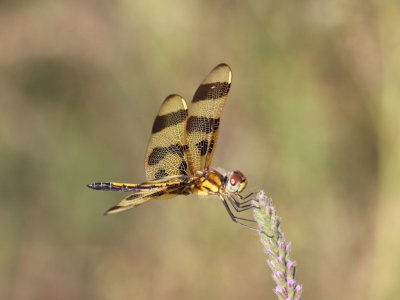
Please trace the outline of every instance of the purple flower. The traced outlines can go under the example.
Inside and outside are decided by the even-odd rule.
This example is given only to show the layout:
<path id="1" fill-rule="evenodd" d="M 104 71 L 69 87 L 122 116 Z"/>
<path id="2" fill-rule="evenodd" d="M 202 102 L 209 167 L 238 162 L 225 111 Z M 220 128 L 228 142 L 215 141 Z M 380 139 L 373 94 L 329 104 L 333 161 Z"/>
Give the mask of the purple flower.
<path id="1" fill-rule="evenodd" d="M 276 214 L 276 210 L 273 204 L 272 199 L 267 197 L 263 191 L 260 191 L 256 196 L 255 205 L 256 207 L 253 212 L 254 218 L 258 224 L 260 238 L 267 256 L 267 261 L 268 265 L 272 271 L 272 276 L 276 284 L 274 291 L 280 300 L 297 300 L 301 299 L 302 286 L 295 281 L 295 275 L 296 263 L 290 259 L 291 243 L 286 241 L 283 232 L 280 227 L 281 223 L 280 217 Z"/>

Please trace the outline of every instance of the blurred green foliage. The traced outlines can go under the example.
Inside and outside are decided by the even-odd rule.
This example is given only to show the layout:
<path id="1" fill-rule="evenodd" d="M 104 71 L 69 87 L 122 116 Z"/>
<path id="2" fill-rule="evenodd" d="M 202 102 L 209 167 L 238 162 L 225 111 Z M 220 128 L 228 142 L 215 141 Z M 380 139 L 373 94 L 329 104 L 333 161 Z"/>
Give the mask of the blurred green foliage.
<path id="1" fill-rule="evenodd" d="M 345 1 L 146 1 L 0 1 L 0 185 L 1 195 L 0 224 L 0 299 L 246 299 L 271 299 L 273 285 L 257 235 L 233 224 L 218 199 L 200 200 L 194 197 L 181 197 L 165 202 L 153 202 L 117 216 L 102 217 L 102 212 L 122 198 L 122 194 L 93 192 L 84 187 L 89 182 L 110 180 L 136 182 L 144 180 L 143 159 L 153 120 L 163 99 L 169 94 L 177 92 L 189 100 L 205 75 L 219 62 L 229 63 L 233 70 L 233 84 L 221 125 L 221 133 L 214 164 L 228 170 L 241 169 L 250 180 L 249 190 L 265 189 L 276 205 L 288 240 L 293 241 L 293 255 L 298 265 L 297 280 L 304 285 L 304 299 L 393 299 L 399 294 L 400 246 L 398 232 L 400 216 L 399 193 L 400 162 L 399 119 L 400 73 L 398 20 L 400 7 L 397 2 Z"/>

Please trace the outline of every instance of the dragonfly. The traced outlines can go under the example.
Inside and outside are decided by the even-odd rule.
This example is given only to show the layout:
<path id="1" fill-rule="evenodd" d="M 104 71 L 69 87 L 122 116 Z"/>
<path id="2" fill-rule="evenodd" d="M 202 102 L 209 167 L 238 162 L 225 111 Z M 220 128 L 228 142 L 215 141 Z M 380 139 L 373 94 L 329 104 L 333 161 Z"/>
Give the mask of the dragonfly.
<path id="1" fill-rule="evenodd" d="M 238 216 L 231 209 L 239 213 L 245 211 L 253 207 L 250 197 L 253 193 L 246 196 L 241 195 L 247 184 L 247 179 L 241 171 L 233 171 L 227 172 L 210 166 L 215 152 L 219 131 L 221 114 L 228 96 L 231 84 L 232 74 L 231 68 L 226 64 L 222 63 L 213 68 L 197 89 L 189 107 L 184 99 L 176 94 L 169 95 L 163 102 L 157 116 L 154 121 L 145 157 L 145 165 L 146 181 L 140 184 L 113 182 L 97 182 L 86 185 L 91 189 L 103 191 L 116 191 L 129 192 L 131 193 L 117 204 L 106 211 L 105 215 L 118 213 L 157 199 L 169 199 L 178 195 L 185 195 L 194 194 L 200 196 L 218 196 L 233 221 L 247 227 L 251 227 L 247 223 L 253 220 Z"/>

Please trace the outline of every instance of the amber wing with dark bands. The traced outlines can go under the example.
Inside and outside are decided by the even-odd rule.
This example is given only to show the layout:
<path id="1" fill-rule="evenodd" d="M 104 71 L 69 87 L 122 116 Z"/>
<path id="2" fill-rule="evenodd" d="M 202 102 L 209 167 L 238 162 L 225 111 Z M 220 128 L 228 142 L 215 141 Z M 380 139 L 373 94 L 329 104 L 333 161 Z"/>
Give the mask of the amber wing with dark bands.
<path id="1" fill-rule="evenodd" d="M 231 70 L 229 66 L 225 64 L 220 64 L 213 69 L 206 77 L 195 93 L 189 109 L 189 115 L 186 126 L 186 138 L 189 148 L 189 153 L 188 158 L 191 171 L 193 175 L 197 170 L 202 170 L 210 165 L 215 149 L 218 137 L 218 133 L 220 122 L 220 117 L 230 89 L 231 81 Z"/>
<path id="2" fill-rule="evenodd" d="M 145 159 L 145 170 L 147 180 L 155 180 L 170 176 L 179 175 L 189 175 L 187 157 L 187 151 L 188 147 L 184 142 L 184 132 L 188 114 L 187 106 L 185 100 L 178 95 L 171 95 L 166 98 L 162 104 L 158 114 L 154 121 L 152 132 L 148 146 Z"/>
<path id="3" fill-rule="evenodd" d="M 116 205 L 112 207 L 105 212 L 106 215 L 113 214 L 124 211 L 147 202 L 153 200 L 167 199 L 175 196 L 179 194 L 185 193 L 185 189 L 191 184 L 191 178 L 186 176 L 174 176 L 158 180 L 145 182 L 140 184 L 136 184 L 136 188 L 134 192 L 122 200 Z"/>

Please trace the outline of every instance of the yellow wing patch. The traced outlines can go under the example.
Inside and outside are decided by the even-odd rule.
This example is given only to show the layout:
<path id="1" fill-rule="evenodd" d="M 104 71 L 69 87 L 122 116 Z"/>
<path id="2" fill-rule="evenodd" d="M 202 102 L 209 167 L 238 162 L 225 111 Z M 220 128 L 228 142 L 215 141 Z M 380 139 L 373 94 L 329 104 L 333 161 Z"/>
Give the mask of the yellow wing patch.
<path id="1" fill-rule="evenodd" d="M 145 161 L 145 165 L 146 179 L 151 180 L 160 179 L 165 177 L 177 175 L 189 175 L 187 159 L 186 155 L 187 147 L 184 142 L 184 132 L 188 114 L 187 106 L 185 100 L 178 95 L 170 95 L 165 99 L 153 124 L 152 132 L 148 146 Z"/>
<path id="2" fill-rule="evenodd" d="M 213 69 L 206 77 L 195 93 L 189 109 L 189 116 L 186 124 L 185 137 L 189 147 L 189 160 L 190 170 L 193 175 L 198 170 L 202 170 L 210 165 L 214 152 L 217 143 L 221 112 L 225 103 L 230 89 L 232 73 L 230 67 L 225 64 L 220 64 Z"/>

